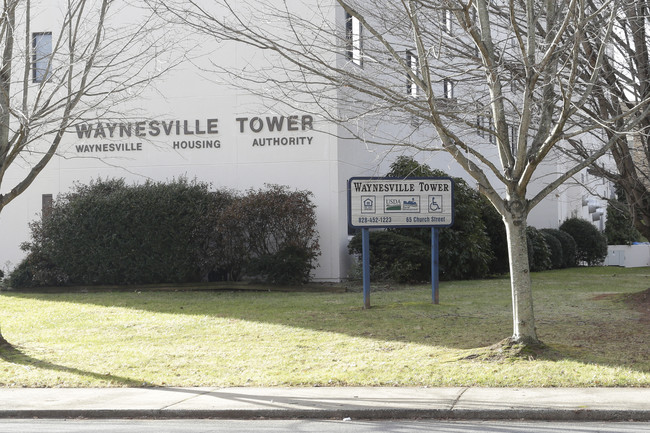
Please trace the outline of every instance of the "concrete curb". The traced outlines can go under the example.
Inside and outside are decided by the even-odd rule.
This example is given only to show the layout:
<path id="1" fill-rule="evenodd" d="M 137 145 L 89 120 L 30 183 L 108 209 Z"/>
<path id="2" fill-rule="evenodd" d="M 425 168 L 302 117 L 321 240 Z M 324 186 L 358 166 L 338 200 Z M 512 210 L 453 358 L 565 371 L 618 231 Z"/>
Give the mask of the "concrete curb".
<path id="1" fill-rule="evenodd" d="M 33 418 L 52 419 L 74 419 L 78 418 L 91 419 L 320 419 L 324 420 L 349 418 L 360 420 L 415 419 L 485 420 L 504 420 L 508 419 L 540 421 L 650 421 L 650 411 L 598 410 L 522 410 L 518 409 L 508 410 L 457 410 L 387 409 L 365 410 L 208 410 L 112 409 L 67 409 L 57 410 L 45 409 L 43 410 L 26 410 L 22 411 L 0 410 L 0 419 L 29 419 Z"/>
<path id="2" fill-rule="evenodd" d="M 430 419 L 481 420 L 516 419 L 558 421 L 650 421 L 650 388 L 514 389 L 502 388 L 420 388 L 351 387 L 347 388 L 180 388 L 32 389 L 0 388 L 0 418 L 48 418 L 55 419 L 88 418 L 104 419 L 115 418 L 198 419 L 205 418 L 246 419 Z"/>

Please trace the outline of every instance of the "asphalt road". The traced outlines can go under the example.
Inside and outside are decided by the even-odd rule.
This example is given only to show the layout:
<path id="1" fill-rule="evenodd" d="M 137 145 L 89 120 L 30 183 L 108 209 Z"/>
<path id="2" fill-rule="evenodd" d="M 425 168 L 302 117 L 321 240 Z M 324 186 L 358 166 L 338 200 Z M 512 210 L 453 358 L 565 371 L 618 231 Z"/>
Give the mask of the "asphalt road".
<path id="1" fill-rule="evenodd" d="M 436 420 L 382 421 L 340 420 L 170 420 L 68 420 L 24 419 L 16 420 L 6 419 L 0 421 L 0 433 L 78 433 L 82 432 L 109 433 L 245 433 L 253 432 L 270 433 L 288 432 L 299 433 L 368 433 L 372 432 L 393 433 L 412 432 L 457 433 L 645 433 L 650 432 L 650 422 L 537 422 L 515 421 L 440 421 Z"/>

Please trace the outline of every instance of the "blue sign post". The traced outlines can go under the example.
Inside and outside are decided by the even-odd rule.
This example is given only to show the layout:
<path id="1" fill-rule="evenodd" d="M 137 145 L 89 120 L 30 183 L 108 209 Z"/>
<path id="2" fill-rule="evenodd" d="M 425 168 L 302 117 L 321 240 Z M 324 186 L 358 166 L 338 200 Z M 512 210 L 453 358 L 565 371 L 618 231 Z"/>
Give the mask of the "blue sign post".
<path id="1" fill-rule="evenodd" d="M 370 295 L 369 228 L 408 227 L 432 227 L 431 258 L 432 303 L 439 304 L 439 227 L 450 227 L 453 223 L 454 206 L 453 195 L 453 182 L 451 178 L 386 178 L 352 177 L 348 183 L 348 204 L 349 226 L 362 229 L 362 252 L 364 308 L 370 308 Z"/>
<path id="2" fill-rule="evenodd" d="M 433 226 L 431 236 L 432 236 L 431 251 L 431 270 L 432 292 L 432 302 L 435 304 L 439 304 L 439 228 Z"/>
<path id="3" fill-rule="evenodd" d="M 369 252 L 369 228 L 362 228 L 362 253 L 363 281 L 363 294 L 364 308 L 366 309 L 370 308 L 370 275 Z"/>

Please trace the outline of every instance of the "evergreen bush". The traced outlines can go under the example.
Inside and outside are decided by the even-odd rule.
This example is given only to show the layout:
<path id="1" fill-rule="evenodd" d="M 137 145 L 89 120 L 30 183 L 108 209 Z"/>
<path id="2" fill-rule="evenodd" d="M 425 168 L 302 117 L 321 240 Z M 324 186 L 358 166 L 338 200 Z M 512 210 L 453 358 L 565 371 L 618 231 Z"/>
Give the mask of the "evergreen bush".
<path id="1" fill-rule="evenodd" d="M 558 238 L 548 229 L 542 229 L 538 231 L 542 234 L 550 252 L 551 269 L 559 269 L 564 267 L 564 254 L 562 244 Z"/>
<path id="2" fill-rule="evenodd" d="M 292 193 L 280 187 L 270 187 L 265 191 L 255 191 L 243 199 L 228 191 L 211 192 L 207 184 L 180 179 L 169 183 L 151 182 L 128 187 L 122 179 L 100 180 L 85 185 L 77 185 L 72 191 L 57 198 L 50 212 L 31 224 L 31 241 L 22 245 L 28 256 L 10 275 L 10 285 L 15 288 L 42 285 L 183 283 L 203 281 L 218 274 L 229 278 L 239 278 L 248 265 L 266 282 L 303 282 L 309 277 L 314 257 L 319 253 L 313 207 L 306 192 Z M 261 260 L 262 264 L 250 265 L 252 260 Z M 242 201 L 249 205 L 245 208 L 238 207 Z"/>
<path id="3" fill-rule="evenodd" d="M 123 180 L 100 180 L 85 185 L 76 185 L 72 191 L 59 197 L 48 214 L 32 224 L 32 241 L 22 246 L 30 258 L 32 277 L 36 285 L 87 284 L 135 284 L 168 282 L 173 283 L 196 281 L 208 272 L 211 253 L 208 244 L 214 230 L 210 217 L 218 204 L 206 185 L 181 179 L 167 184 L 152 182 L 127 187 Z"/>
<path id="4" fill-rule="evenodd" d="M 430 258 L 430 244 L 426 244 L 416 237 L 404 235 L 391 230 L 369 231 L 369 247 L 370 275 L 372 280 L 391 281 L 399 283 L 411 283 L 429 281 L 431 275 Z M 362 237 L 360 232 L 353 237 L 348 246 L 349 252 L 358 255 L 362 254 Z"/>
<path id="5" fill-rule="evenodd" d="M 529 267 L 530 271 L 537 272 L 547 270 L 552 268 L 551 255 L 550 250 L 543 234 L 539 230 L 529 225 L 526 229 L 528 247 Z"/>
<path id="6" fill-rule="evenodd" d="M 245 262 L 242 267 L 246 274 L 266 282 L 286 284 L 307 282 L 311 271 L 315 266 L 315 259 L 320 253 L 316 227 L 315 206 L 311 200 L 311 193 L 306 191 L 291 191 L 286 187 L 275 185 L 268 185 L 266 189 L 251 190 L 233 204 L 225 217 L 238 226 L 234 231 L 243 244 Z M 243 255 L 238 252 L 238 257 Z"/>
<path id="7" fill-rule="evenodd" d="M 441 280 L 481 278 L 492 273 L 490 266 L 495 260 L 482 216 L 482 203 L 480 194 L 469 186 L 463 179 L 454 178 L 454 198 L 455 208 L 454 223 L 452 227 L 439 229 L 439 275 Z M 402 276 L 398 279 L 393 272 L 391 280 L 406 280 L 429 281 L 431 274 L 431 228 L 394 228 L 386 231 L 401 235 L 392 240 L 402 246 L 409 245 L 418 251 L 417 255 L 409 255 L 413 261 L 399 260 L 403 270 L 395 273 L 400 273 L 413 272 L 412 277 Z M 420 164 L 411 157 L 401 156 L 393 163 L 387 176 L 396 178 L 417 177 L 448 177 L 446 173 L 432 169 L 425 164 Z M 414 239 L 418 242 L 409 242 L 405 238 Z M 382 272 L 389 274 L 383 267 Z M 371 256 L 376 253 L 371 250 Z"/>
<path id="8" fill-rule="evenodd" d="M 571 218 L 564 221 L 560 227 L 561 230 L 569 234 L 574 240 L 576 244 L 576 264 L 584 263 L 588 266 L 598 265 L 602 263 L 607 255 L 607 242 L 605 236 L 595 227 L 587 221 L 579 218 Z"/>
<path id="9" fill-rule="evenodd" d="M 481 197 L 480 208 L 481 206 L 481 215 L 490 243 L 490 248 L 492 252 L 493 258 L 489 265 L 490 274 L 504 274 L 509 272 L 509 259 L 508 252 L 507 237 L 505 225 L 501 216 L 489 201 L 485 197 Z"/>
<path id="10" fill-rule="evenodd" d="M 550 229 L 546 228 L 541 231 L 546 235 L 550 235 L 556 238 L 560 243 L 562 251 L 562 262 L 559 268 L 565 268 L 577 266 L 576 259 L 576 243 L 572 236 L 566 232 L 558 229 Z"/>
<path id="11" fill-rule="evenodd" d="M 630 210 L 628 204 L 621 200 L 612 199 L 608 201 L 607 210 L 607 218 L 605 226 L 605 234 L 608 245 L 630 245 L 634 242 L 641 240 L 641 235 L 638 230 L 634 227 Z"/>

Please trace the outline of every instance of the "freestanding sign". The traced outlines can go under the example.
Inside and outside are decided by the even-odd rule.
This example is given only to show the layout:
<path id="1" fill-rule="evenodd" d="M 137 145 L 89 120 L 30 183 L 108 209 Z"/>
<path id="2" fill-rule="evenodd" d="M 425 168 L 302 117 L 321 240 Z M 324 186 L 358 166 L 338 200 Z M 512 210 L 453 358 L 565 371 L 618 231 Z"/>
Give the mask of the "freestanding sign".
<path id="1" fill-rule="evenodd" d="M 380 178 L 354 177 L 349 180 L 349 225 L 357 228 L 370 227 L 450 227 L 453 223 L 453 181 L 449 178 Z"/>
<path id="2" fill-rule="evenodd" d="M 348 181 L 348 209 L 349 225 L 354 228 L 362 228 L 362 236 L 364 308 L 369 308 L 370 279 L 369 264 L 369 228 L 408 227 L 432 227 L 432 302 L 438 304 L 438 269 L 439 265 L 438 252 L 438 228 L 452 226 L 454 217 L 453 180 L 449 178 L 387 178 L 353 177 Z"/>

